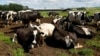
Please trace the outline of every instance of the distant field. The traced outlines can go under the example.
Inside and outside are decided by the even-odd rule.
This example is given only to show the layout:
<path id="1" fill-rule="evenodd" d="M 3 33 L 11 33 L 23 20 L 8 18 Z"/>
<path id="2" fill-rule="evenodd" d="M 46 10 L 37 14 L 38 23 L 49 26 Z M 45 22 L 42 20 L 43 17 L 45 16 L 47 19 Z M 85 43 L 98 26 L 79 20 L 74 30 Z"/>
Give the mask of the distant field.
<path id="1" fill-rule="evenodd" d="M 41 15 L 47 17 L 48 17 L 48 11 L 40 11 Z M 60 14 L 58 15 L 65 16 L 69 13 L 62 11 L 56 11 Z"/>
<path id="2" fill-rule="evenodd" d="M 87 11 L 90 13 L 87 15 L 92 15 L 96 12 L 100 12 L 100 8 L 87 8 Z"/>
<path id="3" fill-rule="evenodd" d="M 86 10 L 81 10 L 84 11 L 90 12 L 88 14 L 89 16 L 94 14 L 96 12 L 100 12 L 100 8 L 96 7 L 92 7 L 94 8 L 86 8 Z M 56 11 L 62 16 L 67 16 L 68 14 L 68 12 L 66 11 Z M 42 16 L 48 17 L 48 11 L 40 11 Z"/>

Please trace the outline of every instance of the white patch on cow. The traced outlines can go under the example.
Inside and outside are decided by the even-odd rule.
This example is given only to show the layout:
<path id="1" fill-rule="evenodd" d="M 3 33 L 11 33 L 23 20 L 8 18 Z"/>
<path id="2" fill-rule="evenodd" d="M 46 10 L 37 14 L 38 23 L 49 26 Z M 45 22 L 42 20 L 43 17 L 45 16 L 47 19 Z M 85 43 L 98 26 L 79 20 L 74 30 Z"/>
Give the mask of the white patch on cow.
<path id="1" fill-rule="evenodd" d="M 49 23 L 42 23 L 42 25 L 41 23 L 39 27 L 42 28 L 38 30 L 43 33 L 44 33 L 44 35 L 48 36 L 52 36 L 55 26 L 53 24 Z"/>
<path id="2" fill-rule="evenodd" d="M 82 28 L 84 31 L 86 35 L 90 35 L 91 34 L 89 30 L 89 28 L 82 27 Z"/>
<path id="3" fill-rule="evenodd" d="M 39 31 L 35 30 L 33 31 L 34 39 L 32 43 L 36 44 L 37 43 L 36 40 L 36 36 L 38 32 Z"/>
<path id="4" fill-rule="evenodd" d="M 100 21 L 97 21 L 97 26 L 99 26 L 100 22 Z"/>
<path id="5" fill-rule="evenodd" d="M 71 44 L 70 38 L 71 37 L 67 36 L 66 35 L 65 40 L 67 46 L 68 48 Z"/>
<path id="6" fill-rule="evenodd" d="M 82 12 L 80 11 L 76 14 L 82 16 Z"/>
<path id="7" fill-rule="evenodd" d="M 6 20 L 8 20 L 9 13 L 7 13 L 7 15 L 5 16 L 7 16 Z"/>
<path id="8" fill-rule="evenodd" d="M 37 22 L 40 24 L 40 19 L 37 18 L 36 21 Z"/>
<path id="9" fill-rule="evenodd" d="M 36 30 L 34 30 L 33 33 L 36 37 L 36 34 L 39 32 Z"/>
<path id="10" fill-rule="evenodd" d="M 31 23 L 30 22 L 29 27 L 34 28 L 33 24 Z"/>
<path id="11" fill-rule="evenodd" d="M 35 44 L 37 43 L 35 38 L 32 43 Z"/>
<path id="12" fill-rule="evenodd" d="M 55 23 L 59 20 L 57 19 L 55 19 L 54 18 L 53 23 Z"/>
<path id="13" fill-rule="evenodd" d="M 60 17 L 54 19 L 53 22 L 54 23 L 58 23 L 56 22 L 62 19 L 62 16 L 58 16 Z"/>
<path id="14" fill-rule="evenodd" d="M 12 13 L 9 19 L 12 20 L 13 20 Z"/>

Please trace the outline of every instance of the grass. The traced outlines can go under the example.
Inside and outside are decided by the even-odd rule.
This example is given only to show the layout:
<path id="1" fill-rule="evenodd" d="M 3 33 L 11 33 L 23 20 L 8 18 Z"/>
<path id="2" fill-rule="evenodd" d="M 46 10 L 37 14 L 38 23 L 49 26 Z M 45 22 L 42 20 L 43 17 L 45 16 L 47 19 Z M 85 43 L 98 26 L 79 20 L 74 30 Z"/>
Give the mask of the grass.
<path id="1" fill-rule="evenodd" d="M 98 35 L 96 35 L 94 39 L 87 40 L 86 43 L 85 41 L 86 46 L 91 47 L 100 48 L 100 36 Z"/>
<path id="2" fill-rule="evenodd" d="M 70 49 L 69 51 L 72 55 L 79 56 L 77 55 L 82 56 L 94 56 L 94 51 L 91 49 L 85 48 L 81 48 L 83 49 Z"/>
<path id="3" fill-rule="evenodd" d="M 11 47 L 13 55 L 14 56 L 26 56 L 24 54 L 24 50 L 23 49 L 18 47 L 19 48 L 13 48 L 15 47 L 13 46 L 18 46 L 16 44 L 12 42 L 9 36 L 5 36 L 3 32 L 2 34 L 0 31 L 0 41 L 1 41 L 7 44 L 8 45 L 13 47 L 12 49 Z"/>
<path id="4" fill-rule="evenodd" d="M 87 42 L 86 40 L 86 45 L 90 47 L 93 47 L 100 48 L 100 41 L 94 40 L 88 40 Z"/>
<path id="5" fill-rule="evenodd" d="M 58 12 L 60 16 L 67 16 L 69 14 L 67 12 L 61 11 L 55 11 Z M 48 17 L 48 11 L 40 11 L 41 15 L 45 17 Z"/>
<path id="6" fill-rule="evenodd" d="M 96 35 L 95 38 L 96 40 L 100 40 L 100 35 Z"/>
<path id="7" fill-rule="evenodd" d="M 82 55 L 83 56 L 94 56 L 94 51 L 92 49 L 84 48 L 86 49 L 79 50 L 78 54 Z"/>
<path id="8" fill-rule="evenodd" d="M 15 49 L 12 51 L 14 56 L 26 56 L 24 54 L 24 50 L 22 48 L 19 48 Z"/>
<path id="9" fill-rule="evenodd" d="M 46 11 L 40 11 L 41 15 L 45 17 L 48 17 L 48 12 Z"/>
<path id="10" fill-rule="evenodd" d="M 86 14 L 90 16 L 93 15 L 94 15 L 95 12 L 100 12 L 100 8 L 98 7 L 89 7 L 91 8 L 86 8 L 86 10 L 82 10 L 82 11 L 86 11 L 90 13 Z M 68 14 L 68 12 L 64 11 L 55 11 L 58 12 L 60 16 L 67 16 Z M 47 17 L 48 17 L 48 11 L 40 11 L 41 15 Z M 80 11 L 81 11 L 81 10 L 80 9 Z"/>
<path id="11" fill-rule="evenodd" d="M 92 8 L 87 8 L 87 11 L 90 13 L 87 15 L 94 15 L 95 12 L 100 12 L 100 8 L 94 7 Z"/>
<path id="12" fill-rule="evenodd" d="M 65 54 L 67 53 L 60 53 L 60 55 L 58 56 L 69 56 Z"/>
<path id="13" fill-rule="evenodd" d="M 69 52 L 72 54 L 78 54 L 78 50 L 73 48 L 74 49 L 69 49 Z"/>
<path id="14" fill-rule="evenodd" d="M 64 52 L 60 51 L 56 51 L 56 54 L 58 54 L 58 56 L 70 56 Z"/>
<path id="15" fill-rule="evenodd" d="M 6 43 L 11 43 L 10 37 L 4 35 L 4 33 L 0 33 L 0 41 L 4 41 Z"/>

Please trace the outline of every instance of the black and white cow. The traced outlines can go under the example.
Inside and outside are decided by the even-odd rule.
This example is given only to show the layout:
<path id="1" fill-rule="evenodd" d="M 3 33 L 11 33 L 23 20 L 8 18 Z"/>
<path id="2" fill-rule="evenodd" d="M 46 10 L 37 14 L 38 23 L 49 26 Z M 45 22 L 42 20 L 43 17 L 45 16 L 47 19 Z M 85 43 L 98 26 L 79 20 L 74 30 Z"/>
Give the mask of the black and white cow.
<path id="1" fill-rule="evenodd" d="M 16 34 L 15 32 L 14 36 L 12 40 L 13 42 L 17 42 L 24 48 L 25 52 L 28 52 L 30 48 L 34 48 L 36 46 L 40 45 L 40 41 L 39 43 L 40 39 L 41 39 L 39 34 L 40 34 L 38 30 L 36 30 L 38 29 L 34 27 L 32 28 L 28 27 L 30 28 L 21 28 L 17 29 Z"/>
<path id="2" fill-rule="evenodd" d="M 24 12 L 20 11 L 18 14 L 18 20 L 21 20 L 24 25 L 27 26 L 28 26 L 31 21 L 31 23 L 34 22 L 38 22 L 36 23 L 40 24 L 40 20 L 42 17 L 39 12 L 35 11 L 22 11 Z"/>
<path id="3" fill-rule="evenodd" d="M 100 21 L 96 21 L 98 22 L 96 23 L 97 29 L 95 30 L 99 31 L 100 29 Z"/>
<path id="4" fill-rule="evenodd" d="M 91 38 L 95 36 L 95 33 L 89 28 L 84 26 L 76 25 L 71 24 L 73 23 L 68 22 L 64 24 L 68 24 L 65 26 L 65 30 L 67 31 L 74 32 L 80 37 Z"/>
<path id="5" fill-rule="evenodd" d="M 15 16 L 16 15 L 18 14 L 14 11 L 3 11 L 1 15 L 1 17 L 4 25 L 5 23 L 5 26 L 8 25 L 14 20 Z"/>
<path id="6" fill-rule="evenodd" d="M 0 11 L 0 20 L 2 17 L 2 11 Z"/>
<path id="7" fill-rule="evenodd" d="M 77 45 L 77 37 L 75 33 L 70 33 L 72 32 L 69 33 L 65 31 L 57 26 L 50 23 L 41 23 L 43 24 L 39 24 L 41 25 L 37 27 L 40 32 L 42 33 L 41 36 L 45 38 L 48 37 L 55 38 L 53 39 L 64 41 L 66 43 L 66 47 L 70 47 L 71 43 L 72 43 L 76 44 L 74 46 L 75 48 L 79 48 L 83 46 L 79 45 L 81 46 Z"/>
<path id="8" fill-rule="evenodd" d="M 97 32 L 100 28 L 100 12 L 95 12 L 93 16 L 92 22 L 96 28 Z"/>
<path id="9" fill-rule="evenodd" d="M 74 24 L 75 25 L 84 25 L 86 21 L 87 19 L 88 21 L 88 16 L 87 16 L 85 11 L 69 11 L 68 16 L 68 20 Z"/>
<path id="10" fill-rule="evenodd" d="M 100 19 L 100 12 L 96 12 L 95 14 L 94 12 L 94 19 L 95 21 L 99 21 Z"/>

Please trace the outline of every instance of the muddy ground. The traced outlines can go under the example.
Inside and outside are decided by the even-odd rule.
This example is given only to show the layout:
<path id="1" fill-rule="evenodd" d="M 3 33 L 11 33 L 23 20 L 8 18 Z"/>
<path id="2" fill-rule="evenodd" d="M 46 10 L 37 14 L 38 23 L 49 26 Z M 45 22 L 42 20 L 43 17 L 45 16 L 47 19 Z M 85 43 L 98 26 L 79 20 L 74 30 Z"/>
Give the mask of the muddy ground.
<path id="1" fill-rule="evenodd" d="M 25 56 L 67 56 L 65 55 L 70 56 L 81 56 L 77 54 L 70 54 L 70 52 L 68 51 L 69 50 L 62 47 L 59 47 L 55 46 L 56 44 L 55 45 L 52 41 L 53 45 L 52 44 L 44 43 L 46 44 L 42 47 L 38 47 L 38 48 L 31 49 L 29 53 L 25 53 Z M 0 24 L 0 32 L 2 32 L 6 35 L 11 37 L 12 38 L 15 30 L 18 28 L 20 28 L 22 24 L 19 23 L 19 24 L 12 23 L 8 28 L 8 26 L 4 27 L 1 22 Z M 0 56 L 14 56 L 10 53 L 8 53 L 12 50 L 10 50 L 12 47 L 8 45 L 4 44 L 6 43 L 0 42 Z M 53 19 L 51 18 L 44 18 L 46 19 L 41 19 L 41 23 L 45 22 L 50 23 L 51 23 Z M 80 43 L 84 45 L 84 47 L 86 47 L 84 43 L 86 40 L 89 40 L 87 39 L 80 38 L 79 41 Z M 100 53 L 100 50 L 95 50 L 95 48 L 93 49 L 95 52 L 95 56 L 100 56 L 99 51 Z M 58 44 L 58 45 L 63 46 L 62 44 Z M 47 41 L 48 41 L 48 40 L 47 39 Z M 14 47 L 13 46 L 13 48 L 14 48 Z"/>

